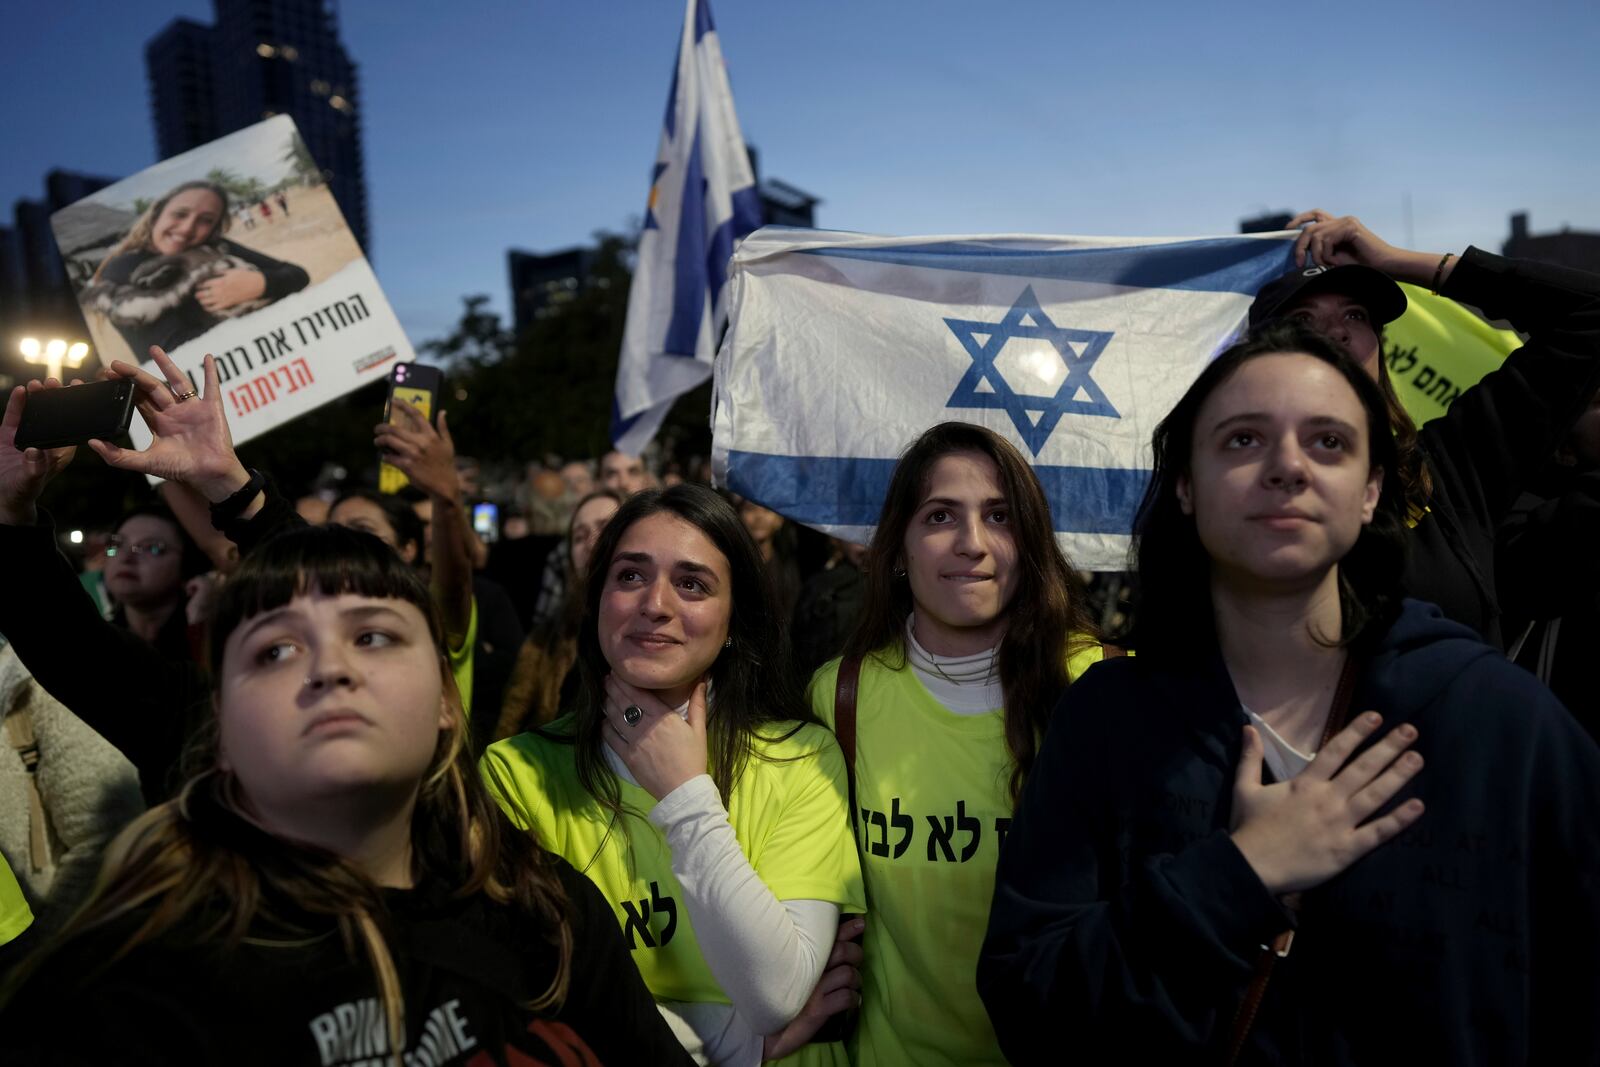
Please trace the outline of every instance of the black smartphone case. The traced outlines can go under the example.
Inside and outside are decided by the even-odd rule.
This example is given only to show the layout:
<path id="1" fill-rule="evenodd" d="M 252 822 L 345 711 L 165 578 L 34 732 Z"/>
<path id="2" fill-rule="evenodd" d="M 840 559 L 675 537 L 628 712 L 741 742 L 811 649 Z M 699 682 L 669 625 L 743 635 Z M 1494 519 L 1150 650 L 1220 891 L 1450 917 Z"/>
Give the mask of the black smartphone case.
<path id="1" fill-rule="evenodd" d="M 14 443 L 18 450 L 34 447 L 46 449 L 81 444 L 92 438 L 110 440 L 125 432 L 130 424 L 135 405 L 136 389 L 133 381 L 124 378 L 31 393 L 27 398 Z"/>

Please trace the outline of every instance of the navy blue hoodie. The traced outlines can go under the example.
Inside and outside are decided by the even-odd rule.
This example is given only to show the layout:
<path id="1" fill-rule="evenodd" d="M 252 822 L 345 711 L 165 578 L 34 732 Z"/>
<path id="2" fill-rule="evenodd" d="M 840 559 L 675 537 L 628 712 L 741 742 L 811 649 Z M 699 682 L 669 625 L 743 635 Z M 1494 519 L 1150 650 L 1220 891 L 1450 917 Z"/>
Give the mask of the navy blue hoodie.
<path id="1" fill-rule="evenodd" d="M 1378 709 L 1388 727 L 1411 721 L 1427 764 L 1392 803 L 1419 796 L 1427 807 L 1417 824 L 1304 896 L 1295 914 L 1264 888 L 1227 833 L 1245 717 L 1219 654 L 1186 668 L 1148 656 L 1106 660 L 1068 689 L 1056 711 L 1003 850 L 977 983 L 1005 1052 L 1014 1063 L 1219 1063 L 1261 946 L 1291 926 L 1297 931 L 1290 954 L 1277 962 L 1240 1063 L 1509 1065 L 1533 1062 L 1593 1063 L 1600 1057 L 1600 751 L 1547 690 L 1432 605 L 1411 600 L 1373 650 L 1356 687 L 1351 713 Z"/>

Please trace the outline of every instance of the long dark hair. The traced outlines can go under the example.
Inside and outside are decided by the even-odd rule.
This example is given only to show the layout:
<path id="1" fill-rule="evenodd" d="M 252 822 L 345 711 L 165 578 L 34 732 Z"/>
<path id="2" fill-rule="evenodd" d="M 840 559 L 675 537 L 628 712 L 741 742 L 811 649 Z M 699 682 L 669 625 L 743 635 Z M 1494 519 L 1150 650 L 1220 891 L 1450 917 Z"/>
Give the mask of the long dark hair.
<path id="1" fill-rule="evenodd" d="M 710 488 L 694 483 L 683 483 L 664 490 L 645 490 L 627 499 L 607 523 L 594 548 L 585 584 L 585 617 L 578 635 L 578 658 L 584 686 L 571 735 L 548 735 L 575 743 L 579 781 L 601 805 L 619 814 L 623 811 L 617 778 L 605 763 L 602 750 L 604 679 L 610 671 L 599 636 L 600 605 L 613 559 L 623 535 L 637 522 L 654 514 L 671 514 L 700 530 L 729 561 L 732 608 L 728 631 L 732 644 L 721 652 L 711 668 L 707 729 L 709 771 L 725 803 L 754 750 L 755 734 L 778 723 L 816 722 L 793 675 L 785 623 L 774 607 L 775 599 L 760 551 L 731 506 Z M 789 736 L 792 731 L 762 734 L 768 740 Z"/>
<path id="2" fill-rule="evenodd" d="M 1396 452 L 1395 466 L 1407 503 L 1407 515 L 1414 520 L 1423 514 L 1433 491 L 1433 483 L 1417 426 L 1398 396 L 1389 372 L 1384 339 L 1380 331 L 1378 339 L 1379 348 L 1378 383 L 1384 402 L 1388 423 L 1393 436 Z"/>
<path id="3" fill-rule="evenodd" d="M 352 949 L 359 943 L 376 978 L 394 1050 L 404 1048 L 403 991 L 381 929 L 387 917 L 383 891 L 352 863 L 330 851 L 276 837 L 254 823 L 236 777 L 219 765 L 214 719 L 189 750 L 185 767 L 195 770 L 176 798 L 154 808 L 124 830 L 111 845 L 96 893 L 57 938 L 56 945 L 138 914 L 146 918 L 107 963 L 165 935 L 208 946 L 237 947 L 247 935 L 291 938 L 308 934 L 306 918 L 335 923 Z M 514 828 L 488 794 L 467 751 L 465 718 L 450 673 L 443 632 L 426 585 L 386 544 L 370 534 L 339 526 L 296 527 L 269 540 L 243 559 L 220 593 L 211 625 L 209 655 L 214 686 L 221 688 L 223 647 L 229 635 L 244 621 L 288 604 L 297 596 L 349 594 L 410 602 L 427 620 L 453 722 L 440 733 L 433 758 L 420 783 L 412 821 L 413 870 L 418 880 L 441 880 L 458 899 L 483 894 L 498 903 L 515 905 L 538 922 L 560 956 L 554 979 L 530 1007 L 549 1010 L 565 1000 L 573 942 L 566 897 L 550 855 L 539 848 L 531 833 Z"/>
<path id="4" fill-rule="evenodd" d="M 905 626 L 913 605 L 909 583 L 904 576 L 904 543 L 908 527 L 926 495 L 932 468 L 940 458 L 955 453 L 978 453 L 996 465 L 1018 551 L 1018 577 L 997 659 L 1004 696 L 1005 733 L 1012 763 L 1009 785 L 1013 803 L 1033 762 L 1051 710 L 1069 682 L 1066 661 L 1072 649 L 1099 641 L 1081 580 L 1057 543 L 1048 501 L 1033 469 L 1010 442 L 984 427 L 948 421 L 926 431 L 904 452 L 894 470 L 865 562 L 865 600 L 860 618 L 844 649 L 844 656 L 875 657 L 889 669 L 900 670 L 906 663 Z"/>
<path id="5" fill-rule="evenodd" d="M 1202 373 L 1153 433 L 1153 473 L 1136 517 L 1131 559 L 1138 578 L 1134 630 L 1127 640 L 1140 654 L 1195 658 L 1208 653 L 1215 630 L 1210 591 L 1210 557 L 1200 540 L 1193 516 L 1183 514 L 1176 487 L 1191 471 L 1196 420 L 1203 404 L 1212 393 L 1248 361 L 1272 354 L 1302 353 L 1332 366 L 1351 385 L 1366 414 L 1370 467 L 1384 470 L 1380 497 L 1372 521 L 1363 527 L 1355 545 L 1338 564 L 1341 611 L 1341 644 L 1357 641 L 1370 627 L 1390 622 L 1403 594 L 1401 583 L 1406 558 L 1405 501 L 1398 454 L 1382 389 L 1336 342 L 1293 320 L 1277 320 L 1264 325 L 1218 356 Z"/>

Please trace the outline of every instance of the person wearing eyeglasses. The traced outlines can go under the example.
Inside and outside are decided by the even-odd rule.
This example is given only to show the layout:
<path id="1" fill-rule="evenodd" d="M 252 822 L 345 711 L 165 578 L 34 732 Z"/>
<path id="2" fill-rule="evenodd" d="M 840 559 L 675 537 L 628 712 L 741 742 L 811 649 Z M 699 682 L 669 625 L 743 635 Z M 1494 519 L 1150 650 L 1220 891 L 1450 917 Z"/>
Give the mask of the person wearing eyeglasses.
<path id="1" fill-rule="evenodd" d="M 185 610 L 187 582 L 208 567 L 203 555 L 164 505 L 140 505 L 124 517 L 106 544 L 105 589 L 116 604 L 112 620 L 156 647 L 168 659 L 186 659 L 194 656 Z"/>

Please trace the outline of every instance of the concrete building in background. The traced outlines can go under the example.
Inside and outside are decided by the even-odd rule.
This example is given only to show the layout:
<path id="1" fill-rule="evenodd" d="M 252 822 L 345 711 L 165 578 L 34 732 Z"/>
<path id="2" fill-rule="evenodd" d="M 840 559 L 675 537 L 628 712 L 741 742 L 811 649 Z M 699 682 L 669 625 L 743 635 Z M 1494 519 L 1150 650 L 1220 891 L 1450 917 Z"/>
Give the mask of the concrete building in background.
<path id="1" fill-rule="evenodd" d="M 363 162 L 357 69 L 339 40 L 336 5 L 330 0 L 213 0 L 215 17 L 212 25 L 177 18 L 147 43 L 145 53 L 157 147 L 163 160 L 280 113 L 293 117 L 349 225 L 368 257 L 372 258 Z"/>
<path id="2" fill-rule="evenodd" d="M 1239 224 L 1239 233 L 1243 234 L 1276 232 L 1287 229 L 1289 221 L 1293 218 L 1293 214 L 1286 212 L 1280 213 L 1270 213 L 1255 217 L 1241 220 Z"/>
<path id="3" fill-rule="evenodd" d="M 1525 258 L 1562 266 L 1600 273 L 1600 233 L 1574 231 L 1565 227 L 1560 231 L 1536 236 L 1529 232 L 1527 212 L 1520 212 L 1510 215 L 1510 236 L 1502 247 L 1502 253 L 1509 257 Z"/>

